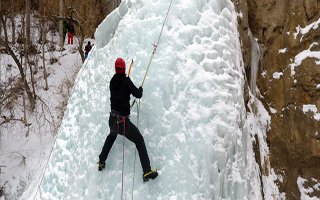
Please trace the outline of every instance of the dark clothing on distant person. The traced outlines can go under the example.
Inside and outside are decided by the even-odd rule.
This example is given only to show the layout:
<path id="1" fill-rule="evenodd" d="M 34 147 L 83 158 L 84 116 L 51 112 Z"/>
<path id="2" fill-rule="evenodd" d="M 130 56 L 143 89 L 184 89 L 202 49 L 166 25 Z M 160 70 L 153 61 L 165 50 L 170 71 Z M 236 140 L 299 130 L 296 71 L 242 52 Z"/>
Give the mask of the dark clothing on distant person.
<path id="1" fill-rule="evenodd" d="M 89 41 L 85 47 L 85 53 L 88 54 L 92 48 L 91 44 L 90 43 Z"/>
<path id="2" fill-rule="evenodd" d="M 67 33 L 68 39 L 68 44 L 73 44 L 74 38 L 74 33 L 75 35 L 74 31 L 74 27 L 72 23 L 69 23 L 68 26 L 67 31 L 69 32 Z"/>
<path id="3" fill-rule="evenodd" d="M 69 32 L 67 33 L 68 39 L 68 44 L 73 44 L 73 37 L 74 37 L 73 33 Z"/>
<path id="4" fill-rule="evenodd" d="M 89 53 L 92 48 L 90 41 L 88 41 L 87 45 L 85 47 L 85 51 L 84 60 L 87 58 Z"/>

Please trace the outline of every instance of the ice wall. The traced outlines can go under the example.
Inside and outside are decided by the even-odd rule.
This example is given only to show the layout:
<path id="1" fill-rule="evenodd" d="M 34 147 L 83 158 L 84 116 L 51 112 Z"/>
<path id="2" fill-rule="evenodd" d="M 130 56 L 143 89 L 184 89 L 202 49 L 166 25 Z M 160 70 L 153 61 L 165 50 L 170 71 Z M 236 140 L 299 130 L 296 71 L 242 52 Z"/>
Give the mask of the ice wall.
<path id="1" fill-rule="evenodd" d="M 152 167 L 159 169 L 159 178 L 143 185 L 141 165 L 137 157 L 136 173 L 132 172 L 134 167 L 135 146 L 125 139 L 124 199 L 131 198 L 133 177 L 135 181 L 133 192 L 134 199 L 247 199 L 249 194 L 246 175 L 246 137 L 241 133 L 245 114 L 243 98 L 243 77 L 240 46 L 237 29 L 237 22 L 233 4 L 228 0 L 174 0 L 163 34 L 144 86 L 144 95 L 141 101 L 140 122 L 139 127 L 145 139 Z M 104 20 L 96 31 L 97 48 L 92 53 L 86 64 L 80 72 L 67 108 L 54 151 L 42 184 L 38 199 L 120 199 L 121 194 L 122 154 L 122 136 L 118 137 L 109 155 L 104 172 L 98 172 L 97 167 L 98 156 L 109 130 L 108 123 L 109 107 L 109 81 L 114 73 L 114 62 L 117 57 L 124 57 L 128 66 L 131 59 L 135 61 L 130 77 L 138 87 L 141 83 L 153 47 L 151 43 L 156 42 L 170 1 L 148 0 L 124 0 L 119 7 Z M 132 108 L 131 121 L 136 122 L 137 109 Z"/>

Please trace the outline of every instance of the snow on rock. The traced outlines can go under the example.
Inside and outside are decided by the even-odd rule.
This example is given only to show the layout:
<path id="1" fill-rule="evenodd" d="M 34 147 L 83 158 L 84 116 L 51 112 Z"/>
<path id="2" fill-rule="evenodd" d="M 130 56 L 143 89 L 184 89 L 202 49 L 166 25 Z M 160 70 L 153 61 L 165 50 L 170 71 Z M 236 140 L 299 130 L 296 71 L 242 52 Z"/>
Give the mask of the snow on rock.
<path id="1" fill-rule="evenodd" d="M 269 107 L 272 114 L 278 113 L 277 112 L 277 110 L 271 107 Z"/>
<path id="2" fill-rule="evenodd" d="M 304 113 L 311 112 L 315 112 L 313 113 L 317 112 L 317 108 L 316 105 L 308 104 L 307 105 L 303 105 L 303 111 Z"/>
<path id="3" fill-rule="evenodd" d="M 297 185 L 301 194 L 300 199 L 303 200 L 318 200 L 319 198 L 320 197 L 312 196 L 310 198 L 310 193 L 312 193 L 316 190 L 320 191 L 320 184 L 316 179 L 312 179 L 312 181 L 316 183 L 313 187 L 305 187 L 304 184 L 309 181 L 301 177 L 298 177 L 297 181 Z"/>
<path id="4" fill-rule="evenodd" d="M 296 55 L 294 59 L 294 63 L 290 64 L 291 70 L 291 76 L 294 76 L 295 74 L 295 67 L 301 65 L 302 61 L 307 58 L 314 58 L 317 65 L 320 65 L 320 51 L 311 51 L 311 49 L 313 46 L 317 46 L 320 45 L 316 42 L 315 42 L 310 45 L 309 49 L 303 51 Z"/>
<path id="5" fill-rule="evenodd" d="M 284 49 L 279 49 L 279 53 L 283 53 L 282 54 L 286 52 L 287 52 L 287 48 L 282 48 Z"/>
<path id="6" fill-rule="evenodd" d="M 308 104 L 307 105 L 303 105 L 303 111 L 305 114 L 309 112 L 315 113 L 314 114 L 314 119 L 320 121 L 320 113 L 317 108 L 316 105 Z"/>
<path id="7" fill-rule="evenodd" d="M 310 24 L 303 28 L 299 27 L 301 26 L 296 27 L 296 32 L 294 34 L 294 38 L 296 39 L 298 34 L 302 34 L 301 41 L 303 36 L 303 35 L 307 34 L 311 29 L 315 30 L 319 27 L 320 23 L 320 17 L 318 20 Z"/>
<path id="8" fill-rule="evenodd" d="M 283 72 L 274 72 L 273 74 L 273 78 L 276 79 L 280 79 L 281 77 L 282 75 L 283 77 Z"/>

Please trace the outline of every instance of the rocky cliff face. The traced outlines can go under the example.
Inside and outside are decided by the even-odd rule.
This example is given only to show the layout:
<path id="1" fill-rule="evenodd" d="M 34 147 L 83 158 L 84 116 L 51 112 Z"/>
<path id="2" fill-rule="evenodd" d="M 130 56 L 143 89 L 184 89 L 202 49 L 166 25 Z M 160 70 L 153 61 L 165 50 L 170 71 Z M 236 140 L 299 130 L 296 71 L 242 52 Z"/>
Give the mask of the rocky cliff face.
<path id="1" fill-rule="evenodd" d="M 257 86 L 260 92 L 257 96 L 263 103 L 271 118 L 270 130 L 267 132 L 270 151 L 270 164 L 280 178 L 278 182 L 279 190 L 285 193 L 287 199 L 300 199 L 301 195 L 297 185 L 298 177 L 306 178 L 305 187 L 311 187 L 320 181 L 320 55 L 320 0 L 233 0 L 239 14 L 239 30 L 241 38 L 243 55 L 246 71 L 250 71 L 250 40 L 248 32 L 251 30 L 253 37 L 257 39 L 261 50 L 261 59 L 258 71 Z M 308 195 L 320 197 L 320 190 L 315 189 Z M 248 81 L 251 77 L 247 72 Z"/>

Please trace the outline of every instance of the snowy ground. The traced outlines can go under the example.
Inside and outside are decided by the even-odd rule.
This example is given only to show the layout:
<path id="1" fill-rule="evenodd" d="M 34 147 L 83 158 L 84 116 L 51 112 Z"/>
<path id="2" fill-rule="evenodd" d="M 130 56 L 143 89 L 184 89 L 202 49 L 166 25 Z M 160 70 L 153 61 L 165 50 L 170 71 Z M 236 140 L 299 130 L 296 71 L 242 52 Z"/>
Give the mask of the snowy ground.
<path id="1" fill-rule="evenodd" d="M 236 14 L 231 1 L 208 0 L 208 1 L 174 0 L 163 34 L 144 87 L 144 95 L 141 102 L 140 121 L 139 127 L 145 139 L 152 167 L 159 169 L 159 177 L 155 180 L 143 185 L 141 166 L 138 157 L 134 173 L 135 146 L 125 139 L 124 198 L 147 199 L 261 199 L 259 175 L 259 169 L 255 163 L 248 128 L 255 121 L 245 122 L 246 114 L 243 99 L 243 75 L 242 60 L 237 30 Z M 131 59 L 135 61 L 131 74 L 132 81 L 140 85 L 153 47 L 151 43 L 156 41 L 165 15 L 169 6 L 169 2 L 138 0 L 134 1 L 122 1 L 121 6 L 108 16 L 96 31 L 97 49 L 93 50 L 87 64 L 79 74 L 63 120 L 58 139 L 40 190 L 37 194 L 38 199 L 120 199 L 122 188 L 121 184 L 122 164 L 122 136 L 118 137 L 108 157 L 106 168 L 103 172 L 98 172 L 96 163 L 101 149 L 109 130 L 107 123 L 110 110 L 109 101 L 109 81 L 114 73 L 113 62 L 118 57 L 126 58 L 128 66 Z M 136 122 L 136 108 L 132 109 L 131 121 Z M 273 190 L 267 194 L 277 195 Z M 132 183 L 134 179 L 135 184 L 133 189 Z"/>
<path id="2" fill-rule="evenodd" d="M 45 55 L 48 78 L 49 90 L 44 90 L 45 85 L 43 77 L 42 59 L 38 59 L 39 65 L 38 73 L 34 75 L 37 80 L 36 92 L 39 97 L 45 104 L 38 102 L 34 113 L 28 113 L 28 121 L 31 125 L 27 128 L 20 122 L 13 121 L 0 127 L 0 162 L 1 168 L 0 181 L 0 185 L 8 199 L 19 199 L 26 191 L 34 189 L 42 176 L 42 171 L 44 166 L 48 159 L 58 127 L 62 120 L 63 110 L 70 95 L 74 79 L 79 70 L 82 65 L 80 54 L 76 51 L 77 42 L 73 45 L 66 45 L 64 51 L 46 51 Z M 11 78 L 19 75 L 18 70 L 13 60 L 9 55 L 0 54 L 1 76 L 1 81 L 3 84 Z M 15 105 L 15 118 L 23 118 L 22 108 L 19 103 Z M 46 38 L 54 43 L 58 41 L 57 34 L 49 33 Z M 57 58 L 59 62 L 52 64 L 49 63 L 50 58 Z M 3 109 L 0 116 L 10 115 Z M 16 102 L 22 102 L 21 95 Z M 49 121 L 44 120 L 44 115 L 47 120 Z M 44 49 L 47 49 L 47 44 Z"/>

